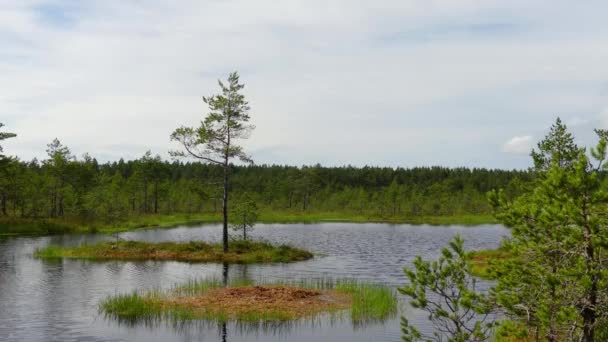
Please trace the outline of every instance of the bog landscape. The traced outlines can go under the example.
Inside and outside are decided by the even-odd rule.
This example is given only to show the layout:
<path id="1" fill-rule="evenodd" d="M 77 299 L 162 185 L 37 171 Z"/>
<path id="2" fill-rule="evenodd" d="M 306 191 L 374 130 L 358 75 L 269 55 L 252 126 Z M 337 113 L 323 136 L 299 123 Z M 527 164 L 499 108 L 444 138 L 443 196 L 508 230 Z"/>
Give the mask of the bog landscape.
<path id="1" fill-rule="evenodd" d="M 80 6 L 57 0 L 0 5 L 0 40 L 8 52 L 0 55 L 0 69 L 10 76 L 0 111 L 0 341 L 428 341 L 443 342 L 608 341 L 608 130 L 605 107 L 605 81 L 588 81 L 608 73 L 594 58 L 607 55 L 602 43 L 603 20 L 595 19 L 603 5 L 535 5 L 447 3 L 372 6 L 361 2 L 325 4 L 253 4 L 230 0 L 222 4 L 98 2 Z M 577 64 L 559 54 L 574 42 L 549 30 L 565 24 L 542 15 L 547 7 L 596 33 L 589 36 Z M 559 44 L 561 49 L 532 50 L 543 60 L 536 74 L 514 45 L 530 41 Z M 497 47 L 513 55 L 511 61 L 487 62 Z M 530 90 L 530 84 L 556 92 L 545 98 Z M 577 105 L 584 96 L 580 89 L 593 93 L 588 103 Z M 286 17 L 257 8 L 282 8 Z M 498 72 L 499 67 L 514 67 L 514 74 Z M 190 53 L 204 63 L 190 76 L 196 62 Z M 403 69 L 421 82 L 407 81 Z M 390 51 L 414 64 L 391 57 Z M 321 77 L 317 67 L 332 75 Z M 45 34 L 44 42 L 32 35 Z"/>

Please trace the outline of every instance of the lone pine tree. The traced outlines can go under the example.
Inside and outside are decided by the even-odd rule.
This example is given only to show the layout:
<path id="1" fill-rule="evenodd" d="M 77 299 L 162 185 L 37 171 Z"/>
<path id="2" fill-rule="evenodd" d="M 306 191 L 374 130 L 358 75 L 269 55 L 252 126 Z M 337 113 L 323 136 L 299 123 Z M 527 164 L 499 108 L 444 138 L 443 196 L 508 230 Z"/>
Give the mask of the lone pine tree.
<path id="1" fill-rule="evenodd" d="M 221 90 L 221 94 L 203 97 L 203 101 L 209 106 L 210 111 L 199 127 L 180 127 L 171 134 L 171 140 L 179 142 L 184 150 L 170 152 L 173 157 L 193 157 L 207 163 L 221 165 L 223 169 L 223 190 L 222 203 L 223 225 L 223 251 L 228 252 L 228 211 L 230 162 L 235 158 L 248 163 L 252 163 L 251 159 L 244 151 L 242 146 L 236 144 L 237 139 L 247 139 L 254 126 L 248 123 L 250 119 L 249 112 L 250 108 L 244 96 L 241 92 L 244 87 L 239 81 L 239 76 L 237 72 L 231 72 L 226 83 L 218 81 Z"/>

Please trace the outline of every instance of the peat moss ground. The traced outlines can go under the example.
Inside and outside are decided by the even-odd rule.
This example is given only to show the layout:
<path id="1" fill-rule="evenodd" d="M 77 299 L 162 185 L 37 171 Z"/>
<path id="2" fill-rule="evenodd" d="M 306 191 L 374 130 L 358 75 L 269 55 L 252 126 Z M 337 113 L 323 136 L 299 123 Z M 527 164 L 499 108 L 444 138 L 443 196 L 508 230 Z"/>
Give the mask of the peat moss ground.
<path id="1" fill-rule="evenodd" d="M 118 241 L 114 242 L 104 242 L 96 244 L 86 244 L 76 247 L 65 247 L 51 246 L 35 251 L 34 256 L 40 258 L 66 258 L 100 260 L 153 260 L 199 262 L 253 263 L 293 262 L 306 260 L 312 258 L 313 254 L 305 250 L 286 245 L 275 246 L 265 242 L 245 241 L 232 241 L 229 246 L 229 251 L 224 254 L 221 244 L 214 244 L 198 241 L 193 241 L 184 243 L 170 242 L 155 243 L 135 241 Z"/>
<path id="2" fill-rule="evenodd" d="M 198 281 L 166 291 L 135 292 L 131 294 L 112 296 L 101 302 L 100 310 L 110 317 L 131 323 L 165 319 L 176 321 L 190 320 L 255 322 L 288 321 L 312 317 L 321 314 L 329 314 L 348 311 L 353 321 L 380 320 L 388 318 L 395 314 L 397 309 L 397 300 L 393 291 L 383 286 L 350 282 L 344 282 L 333 284 L 268 284 L 264 285 L 242 284 L 223 286 L 221 282 L 213 281 Z"/>

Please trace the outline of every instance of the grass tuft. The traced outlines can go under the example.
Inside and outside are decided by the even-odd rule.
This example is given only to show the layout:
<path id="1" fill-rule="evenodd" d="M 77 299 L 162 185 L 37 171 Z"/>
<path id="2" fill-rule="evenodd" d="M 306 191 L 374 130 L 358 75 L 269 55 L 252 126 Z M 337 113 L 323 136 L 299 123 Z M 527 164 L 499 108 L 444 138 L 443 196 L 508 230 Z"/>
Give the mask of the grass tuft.
<path id="1" fill-rule="evenodd" d="M 221 280 L 194 280 L 182 285 L 177 285 L 167 291 L 134 292 L 130 294 L 111 296 L 100 303 L 100 310 L 110 317 L 131 323 L 164 319 L 176 321 L 203 320 L 217 322 L 233 321 L 254 323 L 291 321 L 323 314 L 338 314 L 346 310 L 350 311 L 350 316 L 354 323 L 383 320 L 393 316 L 397 311 L 397 299 L 394 291 L 384 285 L 361 283 L 353 281 L 307 281 L 291 284 L 282 283 L 254 284 L 250 281 L 240 281 L 232 282 L 225 286 Z"/>
<path id="2" fill-rule="evenodd" d="M 390 317 L 397 311 L 397 300 L 394 291 L 387 287 L 374 284 L 354 282 L 340 282 L 335 287 L 336 291 L 349 294 L 352 298 L 351 318 L 355 321 L 359 321 L 371 318 L 382 320 Z"/>

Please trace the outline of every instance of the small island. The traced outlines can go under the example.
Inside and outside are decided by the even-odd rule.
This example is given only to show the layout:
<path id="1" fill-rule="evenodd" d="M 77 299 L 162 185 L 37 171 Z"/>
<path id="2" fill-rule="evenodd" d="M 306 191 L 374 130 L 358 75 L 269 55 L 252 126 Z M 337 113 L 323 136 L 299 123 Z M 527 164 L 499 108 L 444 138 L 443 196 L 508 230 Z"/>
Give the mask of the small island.
<path id="1" fill-rule="evenodd" d="M 501 248 L 495 249 L 487 249 L 472 251 L 468 253 L 468 262 L 471 268 L 471 274 L 478 277 L 487 279 L 491 279 L 494 277 L 490 271 L 493 262 L 507 259 L 512 256 L 511 252 L 505 248 Z"/>
<path id="2" fill-rule="evenodd" d="M 226 285 L 216 280 L 195 281 L 164 291 L 156 290 L 111 296 L 100 303 L 100 310 L 110 317 L 133 323 L 158 319 L 181 320 L 191 320 L 255 322 L 290 321 L 326 313 L 336 313 L 348 310 L 353 321 L 386 319 L 397 312 L 397 298 L 390 288 L 380 285 L 346 282 L 331 283 L 269 284 L 238 283 Z"/>
<path id="3" fill-rule="evenodd" d="M 139 241 L 111 241 L 94 244 L 85 244 L 75 247 L 69 247 L 49 246 L 35 251 L 34 256 L 40 258 L 64 258 L 102 260 L 151 260 L 197 262 L 248 263 L 284 263 L 308 260 L 314 256 L 311 252 L 287 245 L 275 246 L 266 242 L 240 240 L 231 242 L 228 250 L 225 254 L 220 243 L 209 243 L 201 241 L 179 242 L 161 242 L 155 243 Z"/>

